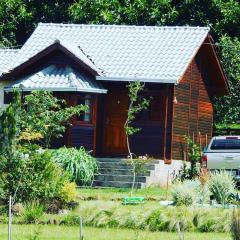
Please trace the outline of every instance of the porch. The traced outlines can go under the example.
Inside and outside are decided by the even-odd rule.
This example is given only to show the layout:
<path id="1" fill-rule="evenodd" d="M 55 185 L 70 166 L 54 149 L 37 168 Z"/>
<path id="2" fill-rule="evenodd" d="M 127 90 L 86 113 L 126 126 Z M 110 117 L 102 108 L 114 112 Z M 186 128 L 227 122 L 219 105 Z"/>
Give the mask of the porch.
<path id="1" fill-rule="evenodd" d="M 89 150 L 92 150 L 95 157 L 127 157 L 126 135 L 124 129 L 124 124 L 126 119 L 128 106 L 128 94 L 126 84 L 112 83 L 102 83 L 102 86 L 107 90 L 107 94 L 84 94 L 80 93 L 72 95 L 72 100 L 68 102 L 85 104 L 89 106 L 89 111 L 73 119 L 72 125 L 68 131 L 66 137 L 66 144 L 69 146 L 78 147 L 83 146 Z M 173 89 L 170 85 L 152 84 L 148 84 L 143 95 L 150 99 L 150 106 L 148 110 L 140 113 L 134 122 L 134 126 L 142 130 L 130 138 L 131 151 L 138 156 L 148 155 L 148 156 L 161 159 L 171 159 L 171 139 L 172 125 Z M 65 94 L 65 99 L 69 98 L 69 94 Z M 77 99 L 84 99 L 83 103 Z"/>

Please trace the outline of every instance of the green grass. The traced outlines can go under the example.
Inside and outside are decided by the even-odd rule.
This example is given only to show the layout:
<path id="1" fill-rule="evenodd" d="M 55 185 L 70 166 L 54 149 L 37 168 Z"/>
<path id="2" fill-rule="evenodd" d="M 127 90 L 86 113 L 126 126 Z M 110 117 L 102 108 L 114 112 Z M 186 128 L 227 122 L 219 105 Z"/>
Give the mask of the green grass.
<path id="1" fill-rule="evenodd" d="M 176 233 L 155 232 L 155 233 L 144 231 L 125 230 L 117 229 L 103 229 L 88 227 L 84 227 L 84 240 L 104 240 L 108 239 L 121 240 L 156 240 L 160 239 L 169 240 L 178 240 L 178 237 Z M 29 239 L 33 235 L 35 231 L 39 229 L 40 233 L 40 240 L 79 240 L 79 227 L 54 226 L 42 225 L 38 226 L 30 225 L 13 225 L 13 240 L 25 240 Z M 185 240 L 230 240 L 231 238 L 229 234 L 219 233 L 186 233 Z M 7 225 L 0 224 L 0 239 L 7 239 Z"/>
<path id="2" fill-rule="evenodd" d="M 79 188 L 78 191 L 78 199 L 81 200 L 104 200 L 117 201 L 122 200 L 123 197 L 131 195 L 130 194 L 130 189 L 116 188 L 96 189 L 88 188 L 90 189 L 84 188 Z M 163 188 L 157 187 L 148 187 L 150 188 L 138 189 L 134 190 L 133 196 L 140 196 L 145 197 L 146 200 L 149 200 L 158 201 L 166 198 L 167 192 L 167 190 Z"/>

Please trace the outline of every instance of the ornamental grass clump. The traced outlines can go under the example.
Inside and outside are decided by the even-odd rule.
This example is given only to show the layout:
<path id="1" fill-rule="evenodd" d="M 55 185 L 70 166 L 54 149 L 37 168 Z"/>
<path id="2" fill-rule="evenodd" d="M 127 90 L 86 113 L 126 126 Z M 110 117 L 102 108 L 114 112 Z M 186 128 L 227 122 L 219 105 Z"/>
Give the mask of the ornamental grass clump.
<path id="1" fill-rule="evenodd" d="M 98 167 L 96 159 L 94 158 L 82 147 L 80 149 L 63 147 L 54 151 L 53 150 L 52 156 L 53 158 L 59 165 L 64 170 L 68 172 L 72 180 L 76 182 L 79 185 L 89 185 L 92 181 L 94 177 L 95 173 L 97 173 Z"/>
<path id="2" fill-rule="evenodd" d="M 223 205 L 228 204 L 230 203 L 234 195 L 235 191 L 235 183 L 232 174 L 226 171 L 219 171 L 221 172 L 216 172 L 212 173 L 209 179 L 208 183 L 209 189 L 214 198 L 217 202 L 218 203 Z"/>
<path id="3" fill-rule="evenodd" d="M 238 209 L 234 209 L 232 214 L 231 223 L 231 231 L 232 239 L 235 240 L 240 240 L 240 210 Z"/>
<path id="4" fill-rule="evenodd" d="M 190 180 L 186 180 L 183 182 L 177 182 L 173 185 L 172 190 L 172 197 L 175 204 L 175 205 L 179 206 L 183 205 L 188 206 L 190 206 L 199 199 L 198 193 L 198 189 L 200 186 L 199 182 L 197 181 Z"/>
<path id="5" fill-rule="evenodd" d="M 28 223 L 26 224 L 33 223 L 38 223 L 41 217 L 43 216 L 45 208 L 43 204 L 42 204 L 38 201 L 37 200 L 33 200 L 33 201 L 26 204 L 25 203 L 23 217 L 24 223 Z"/>

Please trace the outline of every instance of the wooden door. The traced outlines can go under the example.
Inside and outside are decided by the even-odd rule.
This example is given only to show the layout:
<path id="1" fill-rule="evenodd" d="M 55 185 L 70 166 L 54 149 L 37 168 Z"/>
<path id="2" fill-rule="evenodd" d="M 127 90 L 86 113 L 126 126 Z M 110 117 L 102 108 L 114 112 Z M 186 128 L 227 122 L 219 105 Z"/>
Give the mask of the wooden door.
<path id="1" fill-rule="evenodd" d="M 120 155 L 124 155 L 127 153 L 126 136 L 124 129 L 124 124 L 126 120 L 127 114 L 128 102 L 127 89 L 118 87 L 110 87 L 106 99 L 106 111 L 104 127 L 104 144 L 103 148 L 105 154 Z"/>

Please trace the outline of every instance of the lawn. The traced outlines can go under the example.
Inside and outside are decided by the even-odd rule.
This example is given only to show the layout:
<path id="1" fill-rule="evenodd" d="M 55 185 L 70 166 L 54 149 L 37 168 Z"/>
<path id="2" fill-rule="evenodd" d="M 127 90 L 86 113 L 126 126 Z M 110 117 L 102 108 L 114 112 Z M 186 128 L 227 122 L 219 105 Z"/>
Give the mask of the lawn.
<path id="1" fill-rule="evenodd" d="M 159 239 L 170 240 L 178 240 L 178 236 L 174 233 L 156 232 L 140 231 L 128 230 L 95 228 L 89 227 L 84 227 L 84 240 L 104 240 L 108 239 L 121 240 L 155 240 Z M 24 240 L 31 239 L 36 231 L 40 231 L 39 240 L 75 240 L 79 239 L 79 227 L 54 226 L 42 225 L 37 226 L 31 225 L 13 225 L 13 240 Z M 185 240 L 230 240 L 231 238 L 229 234 L 219 233 L 186 233 Z M 0 239 L 7 239 L 7 225 L 0 225 Z"/>
<path id="2" fill-rule="evenodd" d="M 78 199 L 81 200 L 103 200 L 116 201 L 120 200 L 124 197 L 130 195 L 130 189 L 118 188 L 93 189 L 91 188 L 78 188 Z M 160 200 L 166 199 L 167 194 L 167 190 L 163 188 L 157 187 L 148 187 L 150 188 L 138 189 L 134 190 L 133 196 L 143 196 L 147 200 L 159 201 Z"/>

